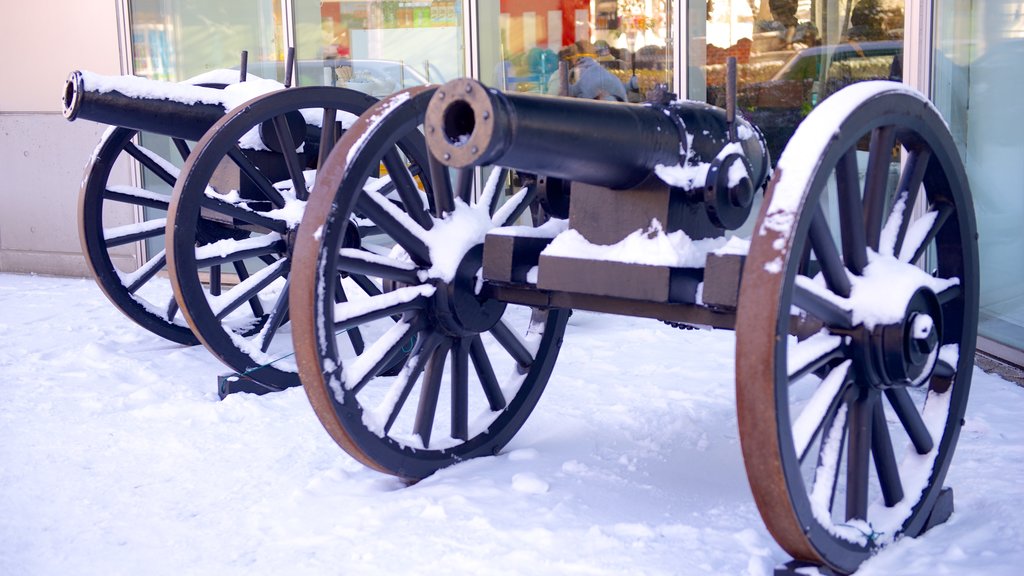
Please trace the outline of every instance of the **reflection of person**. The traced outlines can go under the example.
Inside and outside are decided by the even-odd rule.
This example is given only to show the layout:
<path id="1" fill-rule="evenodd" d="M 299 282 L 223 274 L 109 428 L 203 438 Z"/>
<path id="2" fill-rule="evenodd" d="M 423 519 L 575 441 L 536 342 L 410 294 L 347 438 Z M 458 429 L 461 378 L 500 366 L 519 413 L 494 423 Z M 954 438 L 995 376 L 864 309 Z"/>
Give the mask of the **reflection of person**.
<path id="1" fill-rule="evenodd" d="M 792 47 L 794 37 L 796 32 L 797 22 L 796 14 L 797 10 L 797 0 L 769 0 L 769 6 L 774 19 L 786 27 L 784 42 L 787 49 Z"/>
<path id="2" fill-rule="evenodd" d="M 578 59 L 575 69 L 577 81 L 569 85 L 569 96 L 591 99 L 626 101 L 626 91 L 621 81 L 613 74 L 604 68 L 591 57 L 585 56 Z"/>

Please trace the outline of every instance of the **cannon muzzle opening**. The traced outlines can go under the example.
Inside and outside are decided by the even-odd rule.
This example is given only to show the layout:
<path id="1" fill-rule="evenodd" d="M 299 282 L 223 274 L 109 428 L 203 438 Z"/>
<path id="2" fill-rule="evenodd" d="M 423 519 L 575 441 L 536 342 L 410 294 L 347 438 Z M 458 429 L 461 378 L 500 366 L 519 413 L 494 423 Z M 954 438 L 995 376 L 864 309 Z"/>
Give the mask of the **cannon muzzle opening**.
<path id="1" fill-rule="evenodd" d="M 80 71 L 74 71 L 69 76 L 65 83 L 64 90 L 62 94 L 62 111 L 63 115 L 67 120 L 72 121 L 76 119 L 81 100 L 81 95 L 84 90 L 84 82 Z"/>
<path id="2" fill-rule="evenodd" d="M 475 80 L 460 78 L 439 87 L 427 107 L 425 119 L 426 141 L 433 155 L 445 165 L 461 168 L 494 164 L 515 170 L 617 189 L 628 189 L 648 178 L 658 167 L 699 166 L 712 163 L 732 140 L 725 111 L 700 102 L 680 101 L 665 105 L 646 105 L 502 92 L 487 87 Z M 743 119 L 737 119 L 741 152 L 750 166 L 749 174 L 753 189 L 761 188 L 766 178 L 768 161 L 761 135 Z M 704 186 L 704 180 L 683 187 Z"/>
<path id="3" fill-rule="evenodd" d="M 496 153 L 503 143 L 502 135 L 497 132 L 496 116 L 504 119 L 503 110 L 495 110 L 500 104 L 491 96 L 485 86 L 474 80 L 462 78 L 447 83 L 435 93 L 427 109 L 427 139 L 435 155 L 447 165 L 460 168 L 492 162 Z"/>

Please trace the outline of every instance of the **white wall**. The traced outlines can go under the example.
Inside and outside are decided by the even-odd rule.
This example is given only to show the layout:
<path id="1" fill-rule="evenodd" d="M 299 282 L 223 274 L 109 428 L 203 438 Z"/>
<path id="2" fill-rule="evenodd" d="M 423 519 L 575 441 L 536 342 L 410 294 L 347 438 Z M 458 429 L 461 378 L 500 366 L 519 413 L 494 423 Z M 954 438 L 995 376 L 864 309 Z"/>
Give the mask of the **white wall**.
<path id="1" fill-rule="evenodd" d="M 61 116 L 60 96 L 65 77 L 76 68 L 107 74 L 120 74 L 120 57 L 116 0 L 78 0 L 74 2 L 26 2 L 18 0 L 0 0 L 0 79 L 0 271 L 76 275 L 88 275 L 80 249 L 77 230 L 77 197 L 85 165 L 104 127 L 83 121 L 69 123 Z"/>

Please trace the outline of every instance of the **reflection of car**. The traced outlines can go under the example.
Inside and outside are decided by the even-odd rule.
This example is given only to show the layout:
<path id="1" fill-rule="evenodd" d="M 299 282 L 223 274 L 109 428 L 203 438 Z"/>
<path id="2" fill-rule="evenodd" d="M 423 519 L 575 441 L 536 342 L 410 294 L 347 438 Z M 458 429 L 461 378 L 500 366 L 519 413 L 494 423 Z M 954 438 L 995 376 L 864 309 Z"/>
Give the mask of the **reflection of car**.
<path id="1" fill-rule="evenodd" d="M 339 58 L 323 60 L 300 60 L 298 64 L 299 85 L 335 85 L 359 90 L 378 97 L 382 97 L 403 89 L 431 83 L 442 83 L 446 80 L 437 68 L 432 64 L 427 68 L 418 68 L 397 60 Z M 251 62 L 248 67 L 249 72 L 261 77 L 284 79 L 284 62 Z"/>
<path id="2" fill-rule="evenodd" d="M 885 79 L 901 80 L 902 74 L 902 41 L 870 41 L 811 47 L 797 53 L 768 81 L 740 86 L 737 94 L 738 105 L 749 119 L 763 131 L 773 158 L 777 158 L 800 122 L 818 102 L 847 85 L 864 80 Z"/>

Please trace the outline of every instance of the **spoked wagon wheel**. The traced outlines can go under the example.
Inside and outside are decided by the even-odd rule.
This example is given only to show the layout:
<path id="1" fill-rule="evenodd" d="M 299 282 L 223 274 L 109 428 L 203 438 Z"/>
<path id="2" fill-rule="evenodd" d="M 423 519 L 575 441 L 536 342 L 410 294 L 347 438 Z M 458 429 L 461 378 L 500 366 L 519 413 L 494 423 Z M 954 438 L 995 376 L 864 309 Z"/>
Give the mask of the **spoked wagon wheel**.
<path id="1" fill-rule="evenodd" d="M 111 127 L 105 134 L 86 171 L 79 199 L 79 225 L 80 237 L 86 259 L 100 288 L 115 306 L 139 325 L 164 338 L 180 344 L 195 345 L 198 341 L 179 311 L 167 278 L 160 274 L 166 267 L 166 256 L 163 245 L 167 210 L 171 196 L 170 191 L 177 182 L 179 170 L 171 160 L 144 146 L 136 137 L 140 132 L 129 128 Z M 153 240 L 156 252 L 134 271 L 128 271 L 128 266 L 115 264 L 119 258 L 110 251 L 142 240 Z M 110 184 L 111 171 L 118 162 L 126 162 L 133 158 L 141 165 L 146 188 Z M 191 143 L 173 138 L 173 144 L 182 159 L 188 156 Z M 139 223 L 117 223 L 118 217 L 130 217 L 130 213 L 139 213 L 144 219 Z"/>
<path id="2" fill-rule="evenodd" d="M 364 114 L 340 141 L 319 178 L 296 243 L 292 298 L 293 334 L 302 382 L 319 419 L 337 443 L 357 459 L 380 471 L 414 480 L 461 460 L 495 453 L 512 438 L 534 407 L 550 375 L 564 331 L 567 311 L 514 307 L 479 295 L 482 242 L 488 229 L 511 222 L 529 206 L 525 190 L 495 210 L 496 177 L 479 200 L 470 201 L 469 170 L 459 173 L 453 190 L 447 169 L 431 158 L 433 211 L 412 201 L 413 181 L 402 169 L 402 159 L 413 151 L 409 141 L 422 142 L 419 130 L 434 87 L 421 87 L 398 93 Z M 338 302 L 332 277 L 337 273 L 378 278 L 397 286 L 392 292 L 360 301 Z M 391 248 L 385 255 L 374 257 L 344 248 L 353 212 L 363 214 L 380 232 L 377 245 Z M 402 210 L 382 196 L 373 175 L 383 161 L 404 200 Z M 357 328 L 369 337 L 365 352 L 353 356 L 339 344 L 345 332 Z M 393 377 L 382 374 L 381 367 L 406 350 L 412 350 L 400 373 Z"/>
<path id="3" fill-rule="evenodd" d="M 744 272 L 737 322 L 737 399 L 742 448 L 750 484 L 767 527 L 780 544 L 797 559 L 849 574 L 875 551 L 902 535 L 916 536 L 939 518 L 931 518 L 956 444 L 968 396 L 976 339 L 979 288 L 975 222 L 968 184 L 957 150 L 939 114 L 922 96 L 897 84 L 867 81 L 853 85 L 825 100 L 803 123 L 783 153 L 758 223 Z M 889 177 L 895 150 L 905 153 L 903 169 Z M 858 175 L 858 165 L 866 169 L 863 186 Z"/>
<path id="4" fill-rule="evenodd" d="M 168 257 L 173 287 L 187 321 L 204 345 L 233 370 L 251 377 L 270 390 L 299 385 L 287 329 L 289 281 L 294 233 L 302 216 L 319 163 L 349 123 L 377 100 L 357 91 L 328 87 L 301 87 L 271 93 L 237 107 L 214 125 L 197 144 L 183 169 L 169 209 Z M 211 237 L 202 227 L 203 221 L 217 220 L 226 233 Z M 353 346 L 363 346 L 353 334 Z M 344 290 L 360 290 L 368 287 L 348 287 Z"/>

